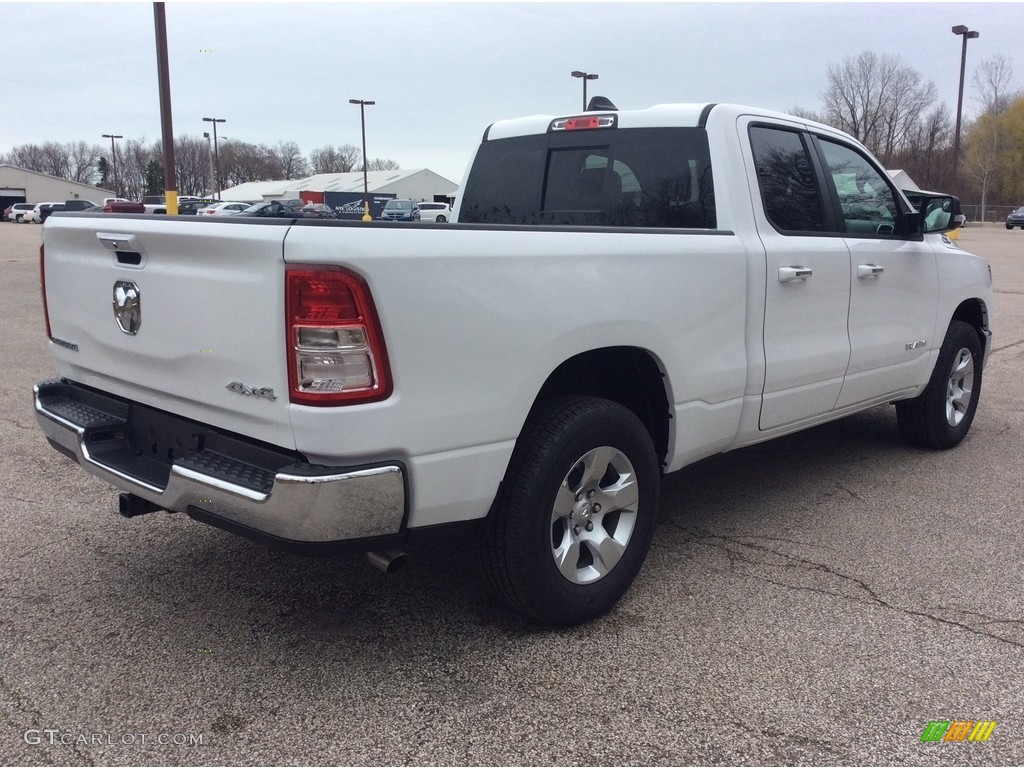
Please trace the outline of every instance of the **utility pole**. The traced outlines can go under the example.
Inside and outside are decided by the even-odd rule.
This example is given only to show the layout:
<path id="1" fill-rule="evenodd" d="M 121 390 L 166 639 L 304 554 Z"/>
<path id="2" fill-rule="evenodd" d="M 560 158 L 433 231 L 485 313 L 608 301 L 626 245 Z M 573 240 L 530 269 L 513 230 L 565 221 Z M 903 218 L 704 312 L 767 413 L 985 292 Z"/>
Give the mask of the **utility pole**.
<path id="1" fill-rule="evenodd" d="M 116 150 L 114 140 L 117 139 L 123 138 L 123 135 L 107 134 L 103 134 L 102 138 L 109 138 L 111 141 L 111 158 L 112 172 L 114 184 L 114 190 L 115 196 L 120 196 L 117 174 L 116 157 Z"/>
<path id="2" fill-rule="evenodd" d="M 217 199 L 221 199 L 219 156 L 217 137 L 217 124 L 226 122 L 226 119 L 218 118 L 203 117 L 202 121 L 212 123 L 213 127 L 213 144 L 214 150 L 213 154 L 215 166 L 214 186 Z"/>
<path id="3" fill-rule="evenodd" d="M 362 137 L 363 172 L 364 180 L 364 213 L 362 219 L 365 223 L 373 220 L 370 211 L 368 191 L 367 160 L 366 147 L 365 106 L 374 105 L 374 101 L 361 100 L 357 99 L 350 99 L 349 104 L 357 104 L 360 106 Z"/>
<path id="4" fill-rule="evenodd" d="M 207 140 L 208 150 L 208 159 L 211 185 L 209 188 L 212 195 L 213 189 L 213 184 L 215 184 L 215 177 L 214 156 L 211 141 L 211 134 L 208 132 L 204 132 L 203 137 Z"/>
<path id="5" fill-rule="evenodd" d="M 591 80 L 595 80 L 599 78 L 598 74 L 582 72 L 577 70 L 571 72 L 571 77 L 582 79 L 583 85 L 583 110 L 587 111 L 587 81 Z"/>
<path id="6" fill-rule="evenodd" d="M 174 139 L 172 121 L 165 12 L 165 4 L 161 2 L 154 2 L 154 12 L 160 103 L 162 137 L 164 164 L 166 210 L 168 215 L 174 216 L 178 213 L 177 190 L 174 151 Z"/>
<path id="7" fill-rule="evenodd" d="M 959 179 L 960 142 L 962 107 L 965 73 L 967 45 L 969 39 L 975 39 L 979 37 L 979 32 L 970 30 L 964 25 L 958 25 L 951 28 L 954 35 L 963 36 L 958 96 L 953 155 L 954 187 L 958 187 Z"/>

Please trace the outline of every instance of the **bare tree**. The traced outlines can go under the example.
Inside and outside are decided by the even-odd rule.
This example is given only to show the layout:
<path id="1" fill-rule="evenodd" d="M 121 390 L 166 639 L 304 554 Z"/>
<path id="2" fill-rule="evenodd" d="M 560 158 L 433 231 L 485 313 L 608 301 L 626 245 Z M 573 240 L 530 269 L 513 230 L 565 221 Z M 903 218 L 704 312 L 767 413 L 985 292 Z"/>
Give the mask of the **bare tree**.
<path id="1" fill-rule="evenodd" d="M 916 126 L 911 130 L 905 150 L 899 157 L 899 161 L 904 169 L 926 189 L 944 189 L 954 182 L 948 158 L 951 148 L 953 129 L 953 120 L 950 109 L 944 103 L 940 103 L 918 122 Z"/>
<path id="2" fill-rule="evenodd" d="M 371 160 L 370 160 L 367 166 L 368 171 L 399 170 L 400 166 L 395 160 L 376 158 Z"/>
<path id="3" fill-rule="evenodd" d="M 232 140 L 220 143 L 219 152 L 222 181 L 221 188 L 236 186 L 245 182 L 275 180 L 271 150 L 267 146 Z"/>
<path id="4" fill-rule="evenodd" d="M 309 175 L 309 165 L 296 142 L 292 141 L 282 141 L 269 151 L 272 162 L 272 168 L 275 176 L 280 179 L 288 180 L 301 178 Z"/>
<path id="5" fill-rule="evenodd" d="M 45 173 L 46 163 L 43 149 L 40 145 L 34 144 L 26 144 L 14 147 L 3 159 L 5 163 L 27 170 Z"/>
<path id="6" fill-rule="evenodd" d="M 162 149 L 159 140 L 151 145 L 143 138 L 125 140 L 117 148 L 117 157 L 108 158 L 100 146 L 83 141 L 60 143 L 49 141 L 42 144 L 27 144 L 14 147 L 0 162 L 85 184 L 110 184 L 117 180 L 119 194 L 138 200 L 156 182 L 157 170 L 162 174 Z M 307 161 L 296 142 L 283 140 L 273 147 L 223 139 L 219 144 L 220 189 L 251 181 L 302 179 L 312 173 L 342 173 L 355 171 L 361 152 L 353 145 L 325 146 L 313 151 Z M 178 190 L 181 195 L 202 195 L 212 189 L 208 141 L 190 136 L 175 138 L 175 154 Z M 369 161 L 368 170 L 396 170 L 400 165 L 393 160 L 377 158 Z"/>
<path id="7" fill-rule="evenodd" d="M 329 145 L 313 150 L 310 154 L 310 161 L 311 169 L 314 174 L 329 173 L 347 173 L 354 170 L 360 155 L 359 149 L 353 145 L 347 144 L 337 147 Z"/>
<path id="8" fill-rule="evenodd" d="M 153 145 L 147 145 L 145 138 L 126 140 L 118 152 L 117 173 L 121 194 L 129 199 L 138 200 L 144 195 L 147 184 L 147 171 L 152 160 L 163 161 Z"/>
<path id="9" fill-rule="evenodd" d="M 42 150 L 44 162 L 44 173 L 60 178 L 71 179 L 71 166 L 70 153 L 67 145 L 59 144 L 57 142 L 47 141 L 42 146 Z"/>
<path id="10" fill-rule="evenodd" d="M 936 98 L 936 90 L 933 82 L 924 83 L 917 72 L 901 62 L 898 56 L 887 54 L 879 55 L 867 50 L 854 58 L 848 58 L 838 65 L 830 65 L 827 73 L 828 85 L 823 94 L 825 121 L 853 135 L 879 156 L 883 163 L 888 163 L 899 150 L 903 149 L 921 114 Z"/>
<path id="11" fill-rule="evenodd" d="M 1024 94 L 1014 83 L 1012 61 L 1002 54 L 997 54 L 979 63 L 972 79 L 976 101 L 982 105 L 984 112 L 968 129 L 968 147 L 969 153 L 965 153 L 965 166 L 979 185 L 981 204 L 981 219 L 985 218 L 989 192 L 1000 187 L 1001 177 L 1015 164 L 1006 155 L 1004 148 L 1013 143 L 1013 121 L 1004 118 L 1015 103 L 1019 102 Z"/>
<path id="12" fill-rule="evenodd" d="M 69 167 L 69 180 L 86 184 L 94 184 L 99 176 L 98 162 L 102 155 L 102 150 L 98 145 L 80 141 L 68 143 Z"/>
<path id="13" fill-rule="evenodd" d="M 981 104 L 984 113 L 1000 114 L 1006 111 L 1010 105 L 1024 94 L 1014 83 L 1012 61 L 1004 54 L 997 54 L 980 62 L 972 78 L 975 95 L 974 100 Z"/>
<path id="14" fill-rule="evenodd" d="M 22 168 L 81 183 L 92 184 L 98 176 L 98 163 L 102 150 L 97 146 L 83 141 L 63 143 L 46 142 L 41 145 L 29 144 L 14 147 L 2 160 L 7 163 Z"/>
<path id="15" fill-rule="evenodd" d="M 826 122 L 825 118 L 821 115 L 811 110 L 809 110 L 799 106 L 793 106 L 788 110 L 791 115 L 811 121 L 819 122 L 823 123 Z"/>
<path id="16" fill-rule="evenodd" d="M 189 136 L 175 138 L 174 149 L 178 190 L 179 194 L 200 196 L 207 193 L 212 187 L 207 142 L 204 138 Z"/>

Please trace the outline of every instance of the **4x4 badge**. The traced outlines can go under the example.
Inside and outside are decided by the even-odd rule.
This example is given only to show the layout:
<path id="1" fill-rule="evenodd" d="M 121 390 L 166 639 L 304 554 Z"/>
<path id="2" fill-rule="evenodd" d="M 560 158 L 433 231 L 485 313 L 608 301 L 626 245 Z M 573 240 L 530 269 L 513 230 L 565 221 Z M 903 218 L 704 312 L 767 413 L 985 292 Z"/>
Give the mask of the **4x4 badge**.
<path id="1" fill-rule="evenodd" d="M 139 288 L 134 282 L 119 280 L 114 283 L 113 290 L 113 310 L 115 319 L 121 331 L 129 335 L 136 335 L 141 325 L 141 296 Z"/>
<path id="2" fill-rule="evenodd" d="M 268 387 L 250 387 L 238 381 L 234 381 L 225 386 L 230 391 L 250 397 L 263 398 L 273 401 L 277 399 L 273 389 Z"/>

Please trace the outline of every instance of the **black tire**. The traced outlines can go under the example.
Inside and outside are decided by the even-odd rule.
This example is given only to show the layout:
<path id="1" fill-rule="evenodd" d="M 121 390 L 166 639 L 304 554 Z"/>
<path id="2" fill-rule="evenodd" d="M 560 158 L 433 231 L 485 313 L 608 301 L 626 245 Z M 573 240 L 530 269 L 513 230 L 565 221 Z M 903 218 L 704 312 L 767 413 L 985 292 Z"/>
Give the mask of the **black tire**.
<path id="1" fill-rule="evenodd" d="M 912 445 L 939 450 L 955 447 L 962 441 L 971 427 L 982 388 L 982 352 L 980 339 L 973 327 L 964 322 L 954 320 L 950 324 L 929 383 L 921 395 L 913 399 L 897 402 L 896 406 L 899 429 L 904 439 Z"/>
<path id="2" fill-rule="evenodd" d="M 541 623 L 565 626 L 581 623 L 605 613 L 621 598 L 639 572 L 650 546 L 659 499 L 660 468 L 651 437 L 641 421 L 625 407 L 597 397 L 555 397 L 537 406 L 519 438 L 489 520 L 482 550 L 484 572 L 493 592 L 512 608 Z"/>
<path id="3" fill-rule="evenodd" d="M 443 215 L 438 215 L 435 220 L 436 223 L 446 223 L 447 221 L 446 217 Z"/>

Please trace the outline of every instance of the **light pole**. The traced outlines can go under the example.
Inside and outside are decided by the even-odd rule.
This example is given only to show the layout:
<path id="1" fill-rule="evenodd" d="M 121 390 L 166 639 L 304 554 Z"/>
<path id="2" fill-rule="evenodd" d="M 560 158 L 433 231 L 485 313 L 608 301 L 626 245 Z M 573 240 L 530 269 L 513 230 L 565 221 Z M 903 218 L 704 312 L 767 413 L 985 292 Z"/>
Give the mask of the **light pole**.
<path id="1" fill-rule="evenodd" d="M 172 116 L 168 51 L 164 2 L 153 2 L 155 29 L 162 142 L 164 169 L 164 187 L 167 216 L 176 216 L 178 212 L 178 191 Z"/>
<path id="2" fill-rule="evenodd" d="M 116 165 L 116 153 L 114 141 L 116 139 L 124 138 L 122 135 L 108 134 L 103 134 L 102 138 L 109 138 L 111 141 L 111 156 L 112 172 L 114 179 L 114 188 L 115 196 L 120 196 L 120 192 L 118 188 L 118 183 Z"/>
<path id="3" fill-rule="evenodd" d="M 208 148 L 208 159 L 211 185 L 209 189 L 212 194 L 215 175 L 214 160 L 214 155 L 212 145 L 212 135 L 208 132 L 204 132 L 203 137 L 207 140 Z"/>
<path id="4" fill-rule="evenodd" d="M 217 124 L 226 122 L 226 119 L 218 118 L 203 117 L 202 120 L 213 124 L 213 142 L 214 150 L 213 154 L 215 166 L 214 183 L 215 193 L 218 200 L 220 200 L 220 181 L 219 154 L 217 140 Z"/>
<path id="5" fill-rule="evenodd" d="M 356 104 L 360 106 L 361 123 L 364 189 L 364 213 L 362 220 L 366 222 L 373 220 L 370 211 L 368 192 L 367 162 L 366 145 L 365 114 L 365 106 L 372 105 L 376 103 L 370 100 L 350 99 L 349 104 Z"/>
<path id="6" fill-rule="evenodd" d="M 595 80 L 599 78 L 598 74 L 584 72 L 576 70 L 571 72 L 571 77 L 583 79 L 583 110 L 587 111 L 587 80 Z"/>
<path id="7" fill-rule="evenodd" d="M 962 36 L 962 49 L 959 84 L 953 155 L 954 185 L 959 185 L 959 172 L 960 142 L 962 107 L 967 47 L 968 40 L 978 38 L 979 32 L 970 30 L 964 25 L 958 25 L 951 28 L 955 35 Z"/>

